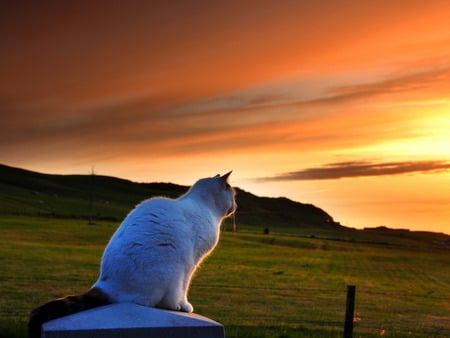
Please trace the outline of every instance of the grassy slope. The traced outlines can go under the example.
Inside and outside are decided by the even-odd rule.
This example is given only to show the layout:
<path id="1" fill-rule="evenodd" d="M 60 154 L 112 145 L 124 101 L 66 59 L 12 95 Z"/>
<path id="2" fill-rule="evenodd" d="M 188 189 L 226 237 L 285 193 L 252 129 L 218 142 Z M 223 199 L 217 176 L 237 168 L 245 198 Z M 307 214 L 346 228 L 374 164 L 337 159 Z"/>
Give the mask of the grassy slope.
<path id="1" fill-rule="evenodd" d="M 425 243 L 399 236 L 390 238 L 390 244 L 374 244 L 306 237 L 300 232 L 299 236 L 267 235 L 246 232 L 240 233 L 224 232 L 219 246 L 212 256 L 203 264 L 194 281 L 190 298 L 197 312 L 222 322 L 226 327 L 228 337 L 297 337 L 339 337 L 344 315 L 346 284 L 357 284 L 356 319 L 356 334 L 362 336 L 377 336 L 384 332 L 385 336 L 432 337 L 450 336 L 450 301 L 448 291 L 450 287 L 450 257 L 448 250 L 432 248 Z M 96 280 L 102 250 L 118 223 L 104 222 L 89 226 L 85 220 L 52 219 L 20 216 L 1 216 L 0 221 L 0 294 L 0 336 L 19 337 L 24 336 L 26 315 L 35 305 L 55 297 L 85 290 Z"/>
<path id="2" fill-rule="evenodd" d="M 161 195 L 169 197 L 179 196 L 186 191 L 188 187 L 165 183 L 137 183 L 117 178 L 95 175 L 53 175 L 41 174 L 0 165 L 0 214 L 11 214 L 40 215 L 77 218 L 87 218 L 91 215 L 98 219 L 121 220 L 132 207 L 144 199 L 152 196 Z M 238 189 L 237 202 L 240 207 L 238 219 L 239 223 L 257 227 L 262 231 L 263 228 L 298 227 L 312 229 L 340 229 L 338 225 L 333 222 L 332 217 L 322 210 L 312 205 L 294 202 L 284 198 L 262 198 Z M 93 206 L 90 210 L 90 195 L 93 195 Z"/>
<path id="3" fill-rule="evenodd" d="M 170 184 L 155 183 L 147 184 L 141 184 L 113 177 L 84 175 L 52 175 L 42 174 L 0 165 L 0 214 L 39 215 L 64 217 L 69 218 L 86 218 L 90 217 L 117 220 L 121 220 L 133 206 L 144 199 L 156 195 L 162 195 L 170 197 L 178 196 L 186 191 L 187 187 Z M 90 207 L 90 195 L 93 196 L 92 211 Z"/>

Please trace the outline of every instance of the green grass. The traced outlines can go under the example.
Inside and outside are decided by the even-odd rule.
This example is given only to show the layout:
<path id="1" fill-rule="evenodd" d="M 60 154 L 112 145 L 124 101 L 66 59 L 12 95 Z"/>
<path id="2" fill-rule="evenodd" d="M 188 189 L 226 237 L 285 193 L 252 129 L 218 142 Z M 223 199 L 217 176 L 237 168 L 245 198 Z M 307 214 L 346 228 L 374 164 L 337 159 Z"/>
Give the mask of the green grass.
<path id="1" fill-rule="evenodd" d="M 203 263 L 195 278 L 189 295 L 196 312 L 223 323 L 228 337 L 341 337 L 345 310 L 346 284 L 356 284 L 355 337 L 450 337 L 450 256 L 448 250 L 434 248 L 415 234 L 350 232 L 342 233 L 323 232 L 315 235 L 299 232 L 293 235 L 264 234 L 248 232 L 223 232 L 218 249 Z M 81 292 L 89 288 L 96 279 L 102 251 L 118 223 L 99 222 L 89 226 L 85 220 L 58 219 L 17 216 L 0 216 L 0 337 L 26 337 L 26 319 L 30 310 L 38 304 L 63 295 Z"/>

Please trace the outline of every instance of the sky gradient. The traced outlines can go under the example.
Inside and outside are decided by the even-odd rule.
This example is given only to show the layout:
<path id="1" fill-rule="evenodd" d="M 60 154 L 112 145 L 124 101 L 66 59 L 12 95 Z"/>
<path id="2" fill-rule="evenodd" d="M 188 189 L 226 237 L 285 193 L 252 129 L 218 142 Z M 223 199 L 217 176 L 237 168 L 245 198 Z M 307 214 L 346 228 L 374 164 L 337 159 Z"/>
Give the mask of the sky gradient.
<path id="1" fill-rule="evenodd" d="M 165 181 L 189 185 L 199 178 L 233 170 L 231 182 L 242 189 L 264 196 L 284 196 L 321 207 L 343 224 L 359 228 L 383 225 L 398 228 L 450 232 L 450 3 L 446 1 L 338 1 L 134 1 L 120 2 L 94 1 L 24 3 L 14 2 L 2 3 L 0 13 L 0 163 L 48 173 L 88 174 L 93 165 L 97 174 L 116 176 L 142 182 Z"/>

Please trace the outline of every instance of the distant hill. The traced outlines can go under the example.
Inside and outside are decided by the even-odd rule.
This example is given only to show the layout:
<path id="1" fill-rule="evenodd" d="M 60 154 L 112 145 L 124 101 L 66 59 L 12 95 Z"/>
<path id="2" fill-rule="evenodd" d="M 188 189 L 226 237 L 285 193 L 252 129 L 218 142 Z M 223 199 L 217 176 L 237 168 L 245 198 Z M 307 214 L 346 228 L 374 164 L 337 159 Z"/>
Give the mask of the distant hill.
<path id="1" fill-rule="evenodd" d="M 142 200 L 155 196 L 177 197 L 186 192 L 189 187 L 170 183 L 139 183 L 117 178 L 99 175 L 53 175 L 34 172 L 0 164 L 0 215 L 15 215 L 86 219 L 91 221 L 102 220 L 120 222 L 133 207 Z M 276 232 L 325 240 L 357 242 L 388 247 L 393 245 L 408 248 L 428 247 L 450 250 L 450 236 L 444 234 L 428 232 L 414 232 L 407 230 L 397 230 L 381 227 L 358 230 L 342 226 L 323 210 L 311 204 L 304 204 L 284 198 L 259 197 L 236 187 L 237 195 L 238 211 L 235 218 L 238 230 L 252 231 L 269 233 Z M 233 229 L 232 220 L 228 219 L 223 226 L 224 231 Z"/>
<path id="2" fill-rule="evenodd" d="M 129 212 L 132 207 L 144 199 L 156 196 L 176 197 L 186 192 L 189 187 L 168 183 L 138 183 L 127 180 L 112 177 L 97 175 L 56 175 L 44 174 L 16 168 L 0 164 L 0 214 L 37 215 L 76 218 L 88 218 L 120 221 Z M 247 226 L 265 228 L 293 228 L 338 229 L 342 227 L 327 213 L 321 209 L 312 205 L 295 202 L 286 198 L 277 198 L 259 197 L 243 190 L 237 188 L 237 201 L 239 209 L 236 219 L 238 224 L 243 224 Z"/>

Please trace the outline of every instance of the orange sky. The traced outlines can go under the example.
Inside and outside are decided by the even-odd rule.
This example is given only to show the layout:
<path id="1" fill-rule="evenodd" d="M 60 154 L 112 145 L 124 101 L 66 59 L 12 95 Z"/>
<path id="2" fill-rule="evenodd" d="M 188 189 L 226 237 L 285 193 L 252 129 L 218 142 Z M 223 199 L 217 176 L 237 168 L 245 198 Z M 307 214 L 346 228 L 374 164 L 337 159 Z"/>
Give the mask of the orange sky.
<path id="1" fill-rule="evenodd" d="M 260 195 L 283 196 L 322 207 L 341 223 L 355 227 L 386 225 L 392 227 L 450 232 L 450 19 L 450 3 L 446 1 L 228 1 L 218 2 L 201 1 L 157 2 L 133 1 L 117 3 L 77 1 L 23 4 L 14 2 L 3 4 L 0 13 L 0 139 L 0 163 L 51 173 L 88 173 L 93 165 L 98 174 L 117 176 L 137 181 L 168 181 L 188 185 L 198 178 L 232 170 L 234 185 Z"/>

